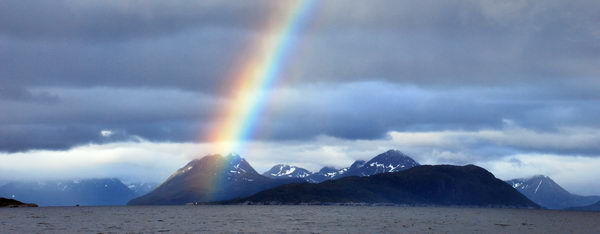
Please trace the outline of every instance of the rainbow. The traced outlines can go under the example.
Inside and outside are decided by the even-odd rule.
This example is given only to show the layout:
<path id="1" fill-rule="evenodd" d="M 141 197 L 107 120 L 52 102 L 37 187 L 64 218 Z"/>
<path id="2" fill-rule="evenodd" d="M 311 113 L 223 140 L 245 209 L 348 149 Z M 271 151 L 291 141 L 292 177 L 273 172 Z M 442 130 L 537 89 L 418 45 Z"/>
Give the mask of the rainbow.
<path id="1" fill-rule="evenodd" d="M 249 139 L 255 128 L 259 119 L 263 113 L 269 97 L 269 92 L 281 76 L 283 70 L 293 51 L 294 45 L 298 43 L 300 34 L 306 26 L 318 0 L 287 0 L 285 1 L 271 1 L 270 4 L 274 4 L 271 9 L 285 9 L 281 11 L 271 11 L 279 17 L 270 17 L 260 34 L 260 39 L 248 48 L 249 53 L 242 53 L 243 63 L 239 66 L 233 66 L 235 70 L 234 77 L 235 82 L 230 86 L 228 97 L 234 97 L 233 102 L 219 111 L 215 117 L 217 122 L 215 129 L 211 129 L 206 137 L 211 152 L 203 158 L 208 165 L 204 165 L 201 177 L 194 176 L 191 182 L 191 188 L 204 195 L 203 201 L 213 201 L 220 198 L 227 192 L 224 188 L 227 184 L 229 170 L 236 165 L 241 163 L 242 158 L 235 154 L 243 151 L 244 145 Z M 194 168 L 188 164 L 171 176 L 176 176 Z M 283 16 L 284 20 L 273 20 L 282 18 L 279 16 Z"/>
<path id="2" fill-rule="evenodd" d="M 215 151 L 225 154 L 235 152 L 240 153 L 244 150 L 244 145 L 248 140 L 256 127 L 258 120 L 264 111 L 269 92 L 278 80 L 302 31 L 306 26 L 318 0 L 299 0 L 286 3 L 284 15 L 285 20 L 276 22 L 272 19 L 265 25 L 265 29 L 258 42 L 253 44 L 250 49 L 251 54 L 243 58 L 252 57 L 243 63 L 240 70 L 236 73 L 234 78 L 236 82 L 232 87 L 230 96 L 234 97 L 233 103 L 227 106 L 218 117 L 219 123 L 210 140 L 216 145 Z"/>

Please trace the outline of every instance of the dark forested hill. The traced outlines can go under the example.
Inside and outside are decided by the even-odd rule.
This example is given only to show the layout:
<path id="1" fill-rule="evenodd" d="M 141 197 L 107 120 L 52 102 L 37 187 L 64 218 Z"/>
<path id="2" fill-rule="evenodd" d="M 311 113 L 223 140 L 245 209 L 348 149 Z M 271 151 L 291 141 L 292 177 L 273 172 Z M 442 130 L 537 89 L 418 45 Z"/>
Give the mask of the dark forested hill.
<path id="1" fill-rule="evenodd" d="M 494 175 L 482 168 L 473 165 L 459 166 L 440 165 L 438 166 L 419 166 L 400 172 L 379 174 L 366 177 L 348 177 L 336 180 L 327 181 L 317 184 L 306 183 L 298 184 L 288 184 L 264 191 L 248 197 L 224 202 L 228 204 L 249 202 L 254 203 L 270 203 L 293 204 L 321 202 L 334 203 L 388 203 L 412 205 L 447 205 L 470 206 L 496 206 L 501 207 L 540 208 L 537 204 L 531 201 L 502 180 L 496 179 Z"/>

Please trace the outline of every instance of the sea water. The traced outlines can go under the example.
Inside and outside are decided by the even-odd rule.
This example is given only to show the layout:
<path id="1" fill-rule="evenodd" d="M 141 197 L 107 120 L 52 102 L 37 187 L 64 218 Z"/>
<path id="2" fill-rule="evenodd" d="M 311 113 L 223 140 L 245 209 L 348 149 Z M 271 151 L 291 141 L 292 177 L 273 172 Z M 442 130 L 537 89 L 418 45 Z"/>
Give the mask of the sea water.
<path id="1" fill-rule="evenodd" d="M 400 232 L 417 233 L 574 233 L 600 233 L 600 212 L 590 212 L 505 209 L 427 207 L 314 206 L 208 206 L 132 206 L 110 207 L 51 207 L 29 208 L 0 208 L 0 233 L 71 233 L 75 232 L 90 233 L 258 233 L 396 233 Z"/>

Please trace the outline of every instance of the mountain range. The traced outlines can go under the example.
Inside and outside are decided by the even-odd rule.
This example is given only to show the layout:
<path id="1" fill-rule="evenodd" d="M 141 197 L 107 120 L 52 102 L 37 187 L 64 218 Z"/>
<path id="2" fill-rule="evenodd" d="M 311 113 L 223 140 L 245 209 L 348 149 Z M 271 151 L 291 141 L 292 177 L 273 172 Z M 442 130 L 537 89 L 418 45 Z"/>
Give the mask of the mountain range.
<path id="1" fill-rule="evenodd" d="M 124 183 L 115 178 L 53 181 L 34 181 L 4 182 L 0 187 L 0 196 L 38 204 L 42 206 L 65 206 L 82 205 L 87 206 L 110 205 L 173 205 L 231 200 L 247 197 L 248 201 L 263 202 L 274 198 L 272 194 L 279 194 L 283 196 L 279 202 L 286 203 L 294 203 L 318 200 L 322 202 L 367 202 L 403 204 L 428 204 L 449 205 L 466 204 L 475 205 L 479 204 L 498 205 L 489 200 L 490 196 L 486 191 L 505 191 L 490 177 L 491 173 L 475 166 L 460 167 L 444 166 L 422 166 L 412 158 L 397 150 L 389 150 L 367 161 L 357 160 L 349 166 L 340 169 L 324 167 L 315 173 L 293 165 L 279 164 L 260 174 L 244 159 L 238 155 L 232 154 L 226 156 L 210 155 L 191 161 L 171 175 L 168 179 L 158 186 L 152 183 Z M 600 196 L 582 196 L 570 193 L 547 176 L 532 176 L 534 177 L 509 180 L 506 184 L 540 206 L 551 209 L 596 209 L 600 200 Z M 515 207 L 525 205 L 511 193 L 503 192 L 507 197 L 498 201 L 520 201 Z M 474 183 L 476 177 L 492 182 L 493 188 L 488 185 Z M 468 189 L 482 192 L 477 194 L 482 198 L 469 197 Z M 446 200 L 434 197 L 440 191 L 448 194 Z M 391 192 L 395 198 L 387 198 L 383 191 Z M 466 182 L 471 188 L 462 187 Z M 331 198 L 317 196 L 327 194 Z M 309 192 L 298 195 L 298 191 Z M 457 196 L 465 196 L 462 201 Z M 501 205 L 511 206 L 508 202 Z"/>
<path id="2" fill-rule="evenodd" d="M 272 178 L 300 178 L 304 179 L 308 182 L 315 183 L 319 183 L 327 180 L 338 179 L 349 176 L 369 176 L 381 173 L 397 172 L 409 169 L 416 166 L 421 165 L 410 157 L 397 150 L 390 150 L 378 155 L 366 162 L 362 160 L 358 160 L 348 167 L 337 169 L 330 167 L 325 167 L 317 172 L 311 172 L 303 168 L 281 164 L 276 165 L 262 175 Z"/>
<path id="3" fill-rule="evenodd" d="M 284 184 L 298 182 L 303 182 L 303 180 L 295 178 L 274 179 L 261 175 L 253 169 L 247 161 L 238 155 L 232 154 L 226 156 L 216 155 L 209 155 L 199 159 L 193 160 L 170 176 L 168 179 L 151 192 L 147 194 L 132 200 L 127 204 L 132 205 L 177 205 L 196 202 L 206 202 L 231 199 L 246 196 L 271 188 Z"/>
<path id="4" fill-rule="evenodd" d="M 317 184 L 311 183 L 289 184 L 263 191 L 251 196 L 224 202 L 226 204 L 247 203 L 270 204 L 297 204 L 350 203 L 387 203 L 403 205 L 443 205 L 499 207 L 532 208 L 540 208 L 537 204 L 531 201 L 502 180 L 495 178 L 493 174 L 482 168 L 473 165 L 461 166 L 438 165 L 434 166 L 418 166 L 400 172 L 382 173 L 366 177 L 349 177 L 327 181 Z"/>
<path id="5" fill-rule="evenodd" d="M 532 177 L 509 180 L 507 183 L 529 198 L 529 199 L 546 208 L 553 209 L 560 209 L 590 205 L 596 202 L 600 201 L 600 196 L 584 196 L 573 194 L 564 189 L 548 176 L 541 175 L 537 175 Z"/>
<path id="6" fill-rule="evenodd" d="M 120 205 L 124 205 L 130 200 L 147 192 L 150 184 L 146 184 L 146 187 L 138 187 L 134 190 L 122 183 L 119 179 L 113 178 L 107 178 L 103 179 L 62 180 L 56 181 L 20 181 L 10 182 L 0 187 L 0 197 L 5 197 L 31 203 L 35 203 L 41 206 L 72 206 L 76 205 L 93 206 Z"/>
<path id="7" fill-rule="evenodd" d="M 149 193 L 130 201 L 128 205 L 173 205 L 193 203 L 207 203 L 225 201 L 277 202 L 287 204 L 318 202 L 344 203 L 349 202 L 372 203 L 386 203 L 420 205 L 458 205 L 481 206 L 540 207 L 504 182 L 497 179 L 490 173 L 483 169 L 472 165 L 466 166 L 421 166 L 413 159 L 397 150 L 391 150 L 376 156 L 368 161 L 357 161 L 348 167 L 340 169 L 326 167 L 314 173 L 302 168 L 283 164 L 276 165 L 261 175 L 244 159 L 234 154 L 225 156 L 217 155 L 210 155 L 192 161 L 172 174 L 166 181 Z"/>
<path id="8" fill-rule="evenodd" d="M 318 172 L 314 173 L 299 167 L 282 164 L 276 165 L 261 175 L 244 159 L 238 155 L 232 154 L 227 156 L 215 155 L 210 155 L 192 161 L 171 175 L 166 181 L 151 192 L 143 196 L 131 200 L 128 205 L 170 205 L 200 202 L 212 202 L 248 196 L 264 190 L 285 184 L 308 182 L 317 183 L 327 180 L 337 179 L 349 176 L 367 176 L 387 172 L 401 171 L 419 165 L 416 161 L 397 150 L 390 150 L 373 158 L 367 162 L 358 160 L 349 167 L 338 169 L 330 167 L 325 167 Z"/>

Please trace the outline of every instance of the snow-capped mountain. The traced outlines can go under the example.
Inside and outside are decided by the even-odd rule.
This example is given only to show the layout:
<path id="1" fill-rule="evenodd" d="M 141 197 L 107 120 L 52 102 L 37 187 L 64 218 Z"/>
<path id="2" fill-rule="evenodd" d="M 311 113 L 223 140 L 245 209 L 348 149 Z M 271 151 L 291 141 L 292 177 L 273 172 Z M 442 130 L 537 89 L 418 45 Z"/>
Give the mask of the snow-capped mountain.
<path id="1" fill-rule="evenodd" d="M 417 162 L 408 156 L 397 150 L 391 150 L 378 155 L 367 162 L 360 160 L 355 161 L 351 166 L 339 169 L 337 169 L 330 167 L 323 167 L 320 171 L 313 173 L 306 171 L 302 173 L 302 177 L 291 175 L 286 177 L 291 178 L 302 178 L 311 183 L 319 183 L 326 180 L 342 178 L 348 176 L 368 176 L 382 173 L 402 171 L 420 165 Z M 270 170 L 265 173 L 270 173 L 274 169 L 279 170 L 280 165 L 276 165 Z"/>
<path id="2" fill-rule="evenodd" d="M 417 162 L 410 157 L 397 150 L 390 150 L 378 155 L 366 162 L 362 160 L 357 160 L 349 167 L 343 168 L 338 170 L 334 173 L 329 173 L 327 177 L 329 179 L 337 179 L 349 176 L 369 176 L 382 173 L 397 172 L 406 170 L 419 165 Z"/>
<path id="3" fill-rule="evenodd" d="M 351 167 L 346 175 L 347 176 L 368 176 L 377 174 L 381 173 L 396 172 L 403 171 L 419 165 L 415 160 L 401 152 L 397 150 L 390 150 L 386 152 L 378 155 L 365 163 L 355 162 L 356 166 L 354 164 L 352 165 L 356 167 Z"/>
<path id="4" fill-rule="evenodd" d="M 207 202 L 225 200 L 250 195 L 263 190 L 283 184 L 304 181 L 299 179 L 272 179 L 258 174 L 249 163 L 238 155 L 232 154 L 227 156 L 215 155 L 210 155 L 192 161 L 172 174 L 168 179 L 151 192 L 143 196 L 131 200 L 128 204 L 133 205 L 173 205 L 197 202 Z"/>
<path id="5" fill-rule="evenodd" d="M 573 194 L 564 189 L 548 176 L 541 175 L 537 175 L 532 177 L 515 179 L 507 181 L 506 182 L 533 201 L 544 207 L 551 209 L 562 209 L 570 207 L 585 206 L 600 201 L 600 196 L 582 196 Z"/>
<path id="6" fill-rule="evenodd" d="M 269 170 L 262 174 L 264 176 L 272 178 L 304 178 L 313 174 L 309 171 L 303 168 L 288 165 L 284 164 L 279 164 L 274 166 Z"/>
<path id="7" fill-rule="evenodd" d="M 258 174 L 247 161 L 238 155 L 232 154 L 224 157 L 219 155 L 210 155 L 192 161 L 172 174 L 167 180 L 149 193 L 132 200 L 127 204 L 134 205 L 166 205 L 183 204 L 195 202 L 208 202 L 226 200 L 250 195 L 269 188 L 284 184 L 306 182 L 318 183 L 327 180 L 340 178 L 351 175 L 366 176 L 387 172 L 393 172 L 405 170 L 418 165 L 414 160 L 398 151 L 390 150 L 366 162 L 358 160 L 349 167 L 340 169 L 325 167 L 318 172 L 313 173 L 299 167 L 284 165 L 276 165 L 262 175 Z"/>
<path id="8" fill-rule="evenodd" d="M 328 166 L 324 167 L 317 173 L 326 177 L 327 178 L 332 178 L 339 174 L 339 171 L 343 171 L 343 169 L 338 169 L 331 167 L 326 167 Z"/>
<path id="9" fill-rule="evenodd" d="M 313 173 L 309 176 L 305 178 L 307 182 L 314 183 L 319 183 L 328 180 L 336 178 L 345 173 L 348 169 L 348 168 L 337 169 L 332 167 L 323 167 L 319 172 Z"/>
<path id="10" fill-rule="evenodd" d="M 27 181 L 11 182 L 0 187 L 0 197 L 5 197 L 31 203 L 35 203 L 41 206 L 68 206 L 81 205 L 90 206 L 113 205 L 124 205 L 131 199 L 137 195 L 118 179 L 112 178 L 105 179 L 93 179 L 71 180 L 49 181 Z"/>
<path id="11" fill-rule="evenodd" d="M 357 175 L 366 176 L 373 175 L 381 173 L 403 171 L 407 169 L 415 167 L 420 165 L 415 160 L 403 153 L 397 150 L 390 150 L 386 152 L 376 156 L 372 159 L 367 162 L 357 170 L 359 174 Z"/>

